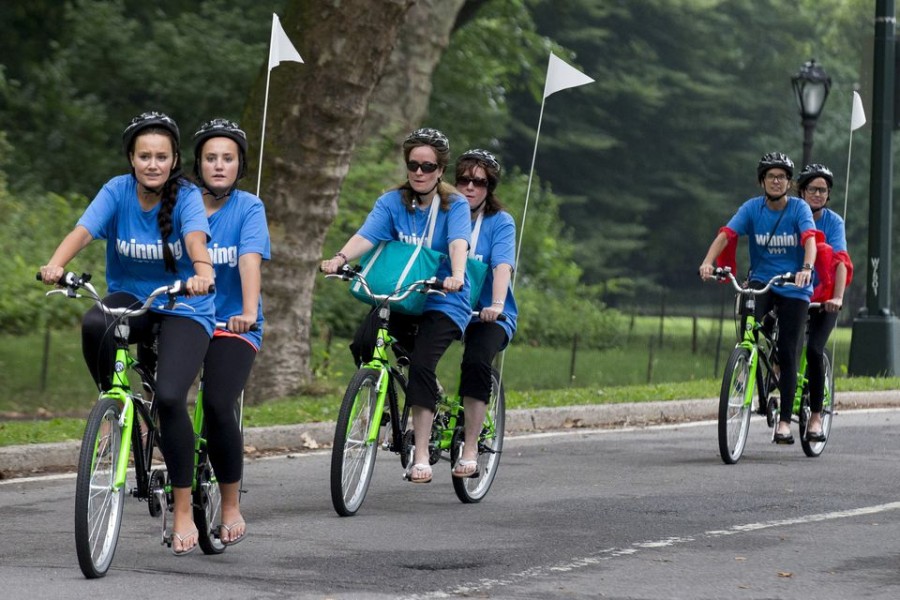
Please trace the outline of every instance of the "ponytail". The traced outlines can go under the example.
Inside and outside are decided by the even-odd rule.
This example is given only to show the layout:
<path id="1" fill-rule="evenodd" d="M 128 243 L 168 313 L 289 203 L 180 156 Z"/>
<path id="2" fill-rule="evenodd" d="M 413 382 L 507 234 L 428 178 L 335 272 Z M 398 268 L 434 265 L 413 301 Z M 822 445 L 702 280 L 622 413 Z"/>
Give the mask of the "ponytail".
<path id="1" fill-rule="evenodd" d="M 174 255 L 168 243 L 168 239 L 172 232 L 173 226 L 173 222 L 172 217 L 180 185 L 181 173 L 180 169 L 173 172 L 162 188 L 160 207 L 157 216 L 157 222 L 162 242 L 164 263 L 166 271 L 176 273 L 177 269 Z"/>

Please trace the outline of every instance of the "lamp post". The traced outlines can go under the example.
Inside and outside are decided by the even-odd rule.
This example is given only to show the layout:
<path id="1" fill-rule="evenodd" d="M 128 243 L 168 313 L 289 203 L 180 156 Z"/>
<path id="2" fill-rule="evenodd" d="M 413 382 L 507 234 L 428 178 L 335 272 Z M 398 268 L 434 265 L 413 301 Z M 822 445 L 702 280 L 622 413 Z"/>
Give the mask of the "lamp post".
<path id="1" fill-rule="evenodd" d="M 831 85 L 831 79 L 820 65 L 816 63 L 815 59 L 811 59 L 803 65 L 798 73 L 792 77 L 792 84 L 800 113 L 804 130 L 803 155 L 802 165 L 810 164 L 813 141 L 813 133 L 817 122 L 828 96 Z"/>

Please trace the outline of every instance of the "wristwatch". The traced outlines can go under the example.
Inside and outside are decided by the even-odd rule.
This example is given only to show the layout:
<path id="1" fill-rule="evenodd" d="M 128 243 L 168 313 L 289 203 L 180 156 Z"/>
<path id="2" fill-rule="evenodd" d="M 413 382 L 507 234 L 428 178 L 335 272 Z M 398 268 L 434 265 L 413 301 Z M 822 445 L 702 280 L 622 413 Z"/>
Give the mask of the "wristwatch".
<path id="1" fill-rule="evenodd" d="M 813 265 L 809 263 L 805 263 L 802 267 L 801 270 L 805 270 L 812 271 L 813 269 Z"/>

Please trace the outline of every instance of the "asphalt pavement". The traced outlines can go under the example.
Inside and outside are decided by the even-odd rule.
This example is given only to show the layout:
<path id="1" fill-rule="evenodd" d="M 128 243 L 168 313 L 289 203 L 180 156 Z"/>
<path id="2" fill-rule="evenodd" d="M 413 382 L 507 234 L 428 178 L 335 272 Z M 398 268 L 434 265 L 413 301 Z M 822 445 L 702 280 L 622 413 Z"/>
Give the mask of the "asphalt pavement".
<path id="1" fill-rule="evenodd" d="M 699 421 L 717 418 L 718 399 L 696 399 L 689 400 L 663 401 L 525 409 L 506 411 L 506 431 L 508 435 L 575 428 L 596 428 L 639 427 L 654 424 Z M 292 425 L 247 428 L 244 435 L 245 449 L 248 454 L 288 453 L 330 447 L 334 433 L 334 422 L 317 422 Z M 72 470 L 76 467 L 81 441 L 0 447 L 0 478 L 19 477 L 37 473 Z M 837 412 L 844 410 L 900 406 L 900 390 L 869 392 L 846 392 L 837 394 Z"/>

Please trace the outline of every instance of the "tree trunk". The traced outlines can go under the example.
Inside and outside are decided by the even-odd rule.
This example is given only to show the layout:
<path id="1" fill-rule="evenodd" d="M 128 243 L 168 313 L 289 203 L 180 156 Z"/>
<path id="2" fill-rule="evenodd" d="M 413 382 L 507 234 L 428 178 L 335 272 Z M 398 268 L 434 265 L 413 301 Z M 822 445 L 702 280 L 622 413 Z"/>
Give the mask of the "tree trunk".
<path id="1" fill-rule="evenodd" d="M 297 393 L 309 380 L 311 306 L 313 287 L 325 234 L 336 214 L 339 193 L 375 86 L 381 77 L 413 0 L 379 0 L 375 11 L 371 0 L 294 0 L 281 23 L 306 64 L 283 63 L 271 72 L 261 194 L 266 206 L 272 245 L 272 259 L 264 266 L 263 285 L 265 319 L 265 340 L 247 389 L 250 403 Z M 265 69 L 254 87 L 243 122 L 250 134 L 260 130 L 266 81 Z M 252 175 L 256 174 L 255 155 L 250 157 Z M 250 181 L 246 189 L 255 189 L 255 182 Z M 419 59 L 407 57 L 413 64 Z M 258 138 L 251 147 L 258 148 Z"/>
<path id="2" fill-rule="evenodd" d="M 384 136 L 399 144 L 403 137 L 416 127 L 427 125 L 421 122 L 426 113 L 432 89 L 432 74 L 449 43 L 450 35 L 460 11 L 467 0 L 419 0 L 409 11 L 396 47 L 391 55 L 382 77 L 370 101 L 360 138 L 366 140 L 377 135 Z"/>

